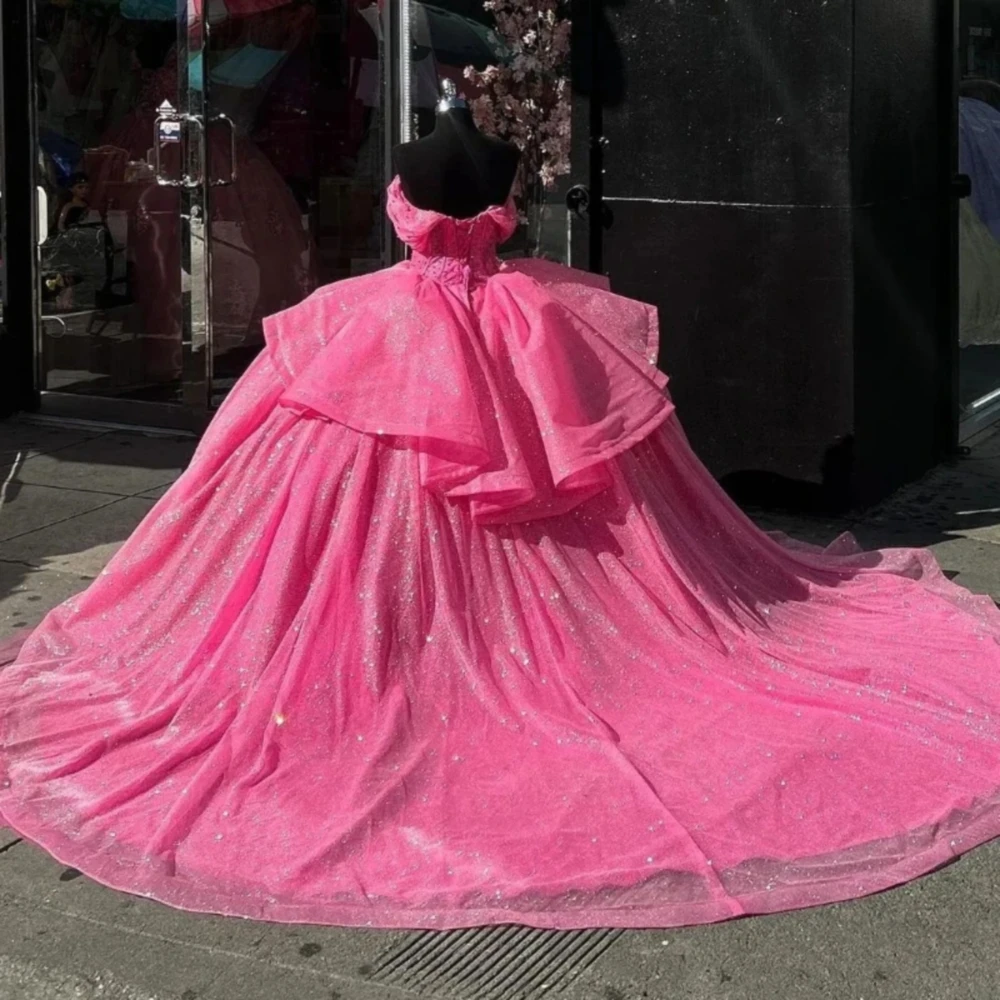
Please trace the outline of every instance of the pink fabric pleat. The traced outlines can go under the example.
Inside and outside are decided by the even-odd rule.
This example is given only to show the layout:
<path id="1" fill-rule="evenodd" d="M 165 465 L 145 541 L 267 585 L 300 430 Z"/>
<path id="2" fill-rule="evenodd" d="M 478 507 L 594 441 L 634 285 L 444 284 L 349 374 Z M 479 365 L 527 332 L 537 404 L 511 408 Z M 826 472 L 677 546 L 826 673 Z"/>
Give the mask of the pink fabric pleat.
<path id="1" fill-rule="evenodd" d="M 611 479 L 605 464 L 662 424 L 674 408 L 664 391 L 667 379 L 656 367 L 658 332 L 654 309 L 612 294 L 598 281 L 576 279 L 580 272 L 528 260 L 504 266 L 495 259 L 495 244 L 511 232 L 513 213 L 500 206 L 462 223 L 408 205 L 397 182 L 389 190 L 389 210 L 401 235 L 415 248 L 415 259 L 358 282 L 329 286 L 265 322 L 265 332 L 287 383 L 280 403 L 308 416 L 319 416 L 421 453 L 420 483 L 464 502 L 475 523 L 506 523 L 563 513 L 609 486 Z"/>

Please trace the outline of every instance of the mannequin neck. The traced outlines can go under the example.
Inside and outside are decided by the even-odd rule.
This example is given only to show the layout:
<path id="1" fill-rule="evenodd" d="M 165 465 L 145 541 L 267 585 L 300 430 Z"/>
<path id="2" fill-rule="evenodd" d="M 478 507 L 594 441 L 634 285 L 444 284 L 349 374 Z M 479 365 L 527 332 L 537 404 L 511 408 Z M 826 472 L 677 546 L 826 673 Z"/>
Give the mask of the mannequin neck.
<path id="1" fill-rule="evenodd" d="M 435 132 L 442 130 L 446 132 L 450 130 L 480 133 L 470 109 L 458 107 L 439 113 L 435 121 Z"/>

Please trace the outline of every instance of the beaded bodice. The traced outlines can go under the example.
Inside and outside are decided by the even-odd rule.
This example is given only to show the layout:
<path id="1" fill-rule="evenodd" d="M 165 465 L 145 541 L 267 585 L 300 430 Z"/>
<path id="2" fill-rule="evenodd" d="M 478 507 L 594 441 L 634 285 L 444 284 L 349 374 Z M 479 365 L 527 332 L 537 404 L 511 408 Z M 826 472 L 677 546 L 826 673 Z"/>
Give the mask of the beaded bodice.
<path id="1" fill-rule="evenodd" d="M 509 238 L 516 227 L 517 217 L 512 197 L 503 205 L 491 206 L 475 216 L 465 219 L 456 219 L 436 211 L 419 208 L 409 203 L 397 177 L 389 186 L 387 197 L 387 210 L 399 238 L 412 249 L 411 263 L 427 275 L 448 285 L 463 285 L 468 288 L 499 270 L 496 248 Z"/>

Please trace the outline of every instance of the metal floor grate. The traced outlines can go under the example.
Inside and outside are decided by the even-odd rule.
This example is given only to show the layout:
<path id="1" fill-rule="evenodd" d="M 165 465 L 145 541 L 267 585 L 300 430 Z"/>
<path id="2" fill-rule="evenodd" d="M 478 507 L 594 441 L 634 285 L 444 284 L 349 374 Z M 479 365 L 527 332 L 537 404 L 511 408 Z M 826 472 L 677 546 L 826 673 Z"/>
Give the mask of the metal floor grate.
<path id="1" fill-rule="evenodd" d="M 565 989 L 624 932 L 619 929 L 599 929 L 576 931 L 543 930 L 515 925 L 500 925 L 451 932 L 429 931 L 418 933 L 384 955 L 373 966 L 367 980 L 403 988 L 415 994 L 458 1000 L 531 1000 L 556 994 Z"/>

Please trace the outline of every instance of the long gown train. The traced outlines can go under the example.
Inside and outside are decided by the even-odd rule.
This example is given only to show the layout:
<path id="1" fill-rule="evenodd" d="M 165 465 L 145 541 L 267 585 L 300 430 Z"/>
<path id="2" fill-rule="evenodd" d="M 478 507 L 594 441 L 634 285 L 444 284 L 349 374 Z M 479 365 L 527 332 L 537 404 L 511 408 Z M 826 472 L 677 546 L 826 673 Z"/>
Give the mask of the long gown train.
<path id="1" fill-rule="evenodd" d="M 492 252 L 514 224 L 510 205 L 459 222 L 409 206 L 396 183 L 388 204 L 414 259 L 383 272 L 329 287 L 267 322 L 268 346 L 225 402 L 188 468 L 87 591 L 51 612 L 0 676 L 0 810 L 7 824 L 102 883 L 190 909 L 285 921 L 446 928 L 504 921 L 551 927 L 680 925 L 814 905 L 871 893 L 920 875 L 1000 833 L 1000 610 L 947 580 L 926 550 L 860 551 L 847 535 L 824 549 L 761 533 L 727 497 L 691 452 L 655 366 L 656 326 L 652 309 L 611 294 L 594 277 L 532 260 L 499 265 Z"/>

